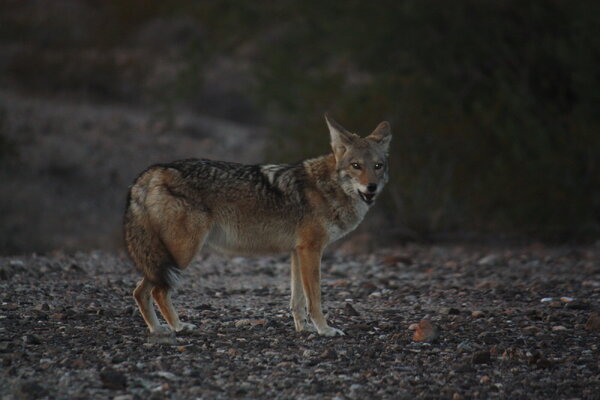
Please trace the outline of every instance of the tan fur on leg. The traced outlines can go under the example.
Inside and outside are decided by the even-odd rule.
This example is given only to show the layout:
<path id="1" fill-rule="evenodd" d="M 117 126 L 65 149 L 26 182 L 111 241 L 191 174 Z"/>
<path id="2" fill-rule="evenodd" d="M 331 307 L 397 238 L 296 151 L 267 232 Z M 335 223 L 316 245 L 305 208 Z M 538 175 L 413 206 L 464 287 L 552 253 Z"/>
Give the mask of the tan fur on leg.
<path id="1" fill-rule="evenodd" d="M 341 330 L 329 326 L 322 312 L 321 303 L 320 274 L 320 267 L 322 252 L 324 246 L 320 228 L 317 226 L 308 226 L 301 231 L 302 243 L 297 247 L 297 251 L 305 297 L 307 301 L 308 313 L 315 327 L 320 335 L 326 336 L 345 335 Z"/>
<path id="2" fill-rule="evenodd" d="M 182 323 L 180 320 L 177 312 L 173 306 L 169 290 L 163 288 L 155 287 L 152 291 L 152 295 L 161 313 L 169 325 L 174 331 L 179 332 L 183 330 L 191 330 L 195 328 L 195 325 L 187 323 Z"/>
<path id="3" fill-rule="evenodd" d="M 291 254 L 291 294 L 290 307 L 294 320 L 296 331 L 305 331 L 309 327 L 307 323 L 306 301 L 303 288 L 299 261 L 297 252 L 293 251 Z"/>
<path id="4" fill-rule="evenodd" d="M 153 305 L 151 299 L 151 293 L 153 286 L 145 277 L 138 284 L 138 285 L 134 291 L 133 296 L 144 319 L 149 329 L 150 333 L 159 333 L 167 328 L 160 325 Z"/>

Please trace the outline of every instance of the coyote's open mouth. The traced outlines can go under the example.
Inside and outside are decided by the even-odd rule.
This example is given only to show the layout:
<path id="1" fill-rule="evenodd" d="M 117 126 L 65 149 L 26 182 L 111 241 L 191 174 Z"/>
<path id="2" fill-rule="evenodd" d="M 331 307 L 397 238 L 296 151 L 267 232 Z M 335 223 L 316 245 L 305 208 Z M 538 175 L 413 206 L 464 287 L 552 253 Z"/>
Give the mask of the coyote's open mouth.
<path id="1" fill-rule="evenodd" d="M 373 203 L 375 195 L 374 193 L 364 193 L 359 190 L 358 191 L 358 192 L 363 201 L 365 201 L 365 203 L 369 204 L 369 205 Z"/>

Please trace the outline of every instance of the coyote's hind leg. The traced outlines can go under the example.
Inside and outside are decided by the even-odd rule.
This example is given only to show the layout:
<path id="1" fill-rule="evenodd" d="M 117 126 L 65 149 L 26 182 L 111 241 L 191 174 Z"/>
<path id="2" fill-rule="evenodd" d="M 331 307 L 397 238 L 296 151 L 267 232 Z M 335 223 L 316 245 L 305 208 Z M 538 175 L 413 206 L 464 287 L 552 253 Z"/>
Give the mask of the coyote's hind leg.
<path id="1" fill-rule="evenodd" d="M 171 298 L 170 290 L 167 288 L 154 287 L 152 290 L 152 295 L 163 316 L 173 331 L 180 332 L 186 330 L 192 330 L 196 328 L 195 324 L 181 322 L 177 313 L 172 303 Z"/>
<path id="2" fill-rule="evenodd" d="M 143 278 L 138 284 L 133 293 L 133 296 L 137 304 L 141 314 L 147 325 L 151 334 L 159 334 L 168 332 L 170 330 L 165 326 L 161 325 L 158 320 L 154 307 L 151 300 L 151 292 L 154 286 L 147 278 Z"/>

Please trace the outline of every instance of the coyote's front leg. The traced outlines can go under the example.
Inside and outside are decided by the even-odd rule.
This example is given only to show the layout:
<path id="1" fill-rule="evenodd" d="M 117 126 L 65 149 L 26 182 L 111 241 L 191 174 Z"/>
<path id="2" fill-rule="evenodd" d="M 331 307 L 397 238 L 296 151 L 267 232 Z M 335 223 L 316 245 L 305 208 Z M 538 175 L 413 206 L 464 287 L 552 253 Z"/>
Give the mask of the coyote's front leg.
<path id="1" fill-rule="evenodd" d="M 309 315 L 318 333 L 324 336 L 329 336 L 344 335 L 344 332 L 328 325 L 322 312 L 321 303 L 320 276 L 320 267 L 323 245 L 312 240 L 308 243 L 299 245 L 296 249 L 300 266 L 301 277 Z"/>
<path id="2" fill-rule="evenodd" d="M 305 331 L 315 331 L 314 327 L 308 323 L 308 319 L 306 305 L 306 300 L 305 298 L 301 275 L 300 264 L 297 252 L 294 250 L 291 255 L 291 292 L 290 307 L 294 321 L 296 331 L 300 332 Z"/>

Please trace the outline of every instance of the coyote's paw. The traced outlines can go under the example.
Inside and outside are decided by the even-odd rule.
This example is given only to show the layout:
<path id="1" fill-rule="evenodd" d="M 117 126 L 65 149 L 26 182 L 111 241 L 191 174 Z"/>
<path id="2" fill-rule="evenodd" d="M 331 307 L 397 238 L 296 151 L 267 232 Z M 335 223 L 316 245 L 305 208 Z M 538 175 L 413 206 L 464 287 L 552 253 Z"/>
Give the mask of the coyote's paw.
<path id="1" fill-rule="evenodd" d="M 175 332 L 171 330 L 168 326 L 159 325 L 150 332 L 148 336 L 148 343 L 153 344 L 166 344 L 171 345 L 176 344 L 176 339 Z"/>
<path id="2" fill-rule="evenodd" d="M 186 323 L 182 322 L 175 330 L 177 331 L 175 332 L 189 332 L 194 330 L 198 327 L 195 325 L 190 323 Z"/>
<path id="3" fill-rule="evenodd" d="M 345 336 L 345 333 L 339 329 L 331 327 L 332 326 L 326 326 L 326 327 L 319 329 L 318 330 L 319 335 L 329 337 L 337 336 L 337 335 L 341 336 Z"/>
<path id="4" fill-rule="evenodd" d="M 157 326 L 150 330 L 150 335 L 157 336 L 168 336 L 172 334 L 173 332 L 169 326 L 160 324 L 162 325 L 157 325 Z"/>
<path id="5" fill-rule="evenodd" d="M 295 328 L 297 332 L 315 332 L 317 331 L 315 327 L 307 321 L 303 321 L 305 322 L 299 324 L 297 323 L 295 324 Z"/>

